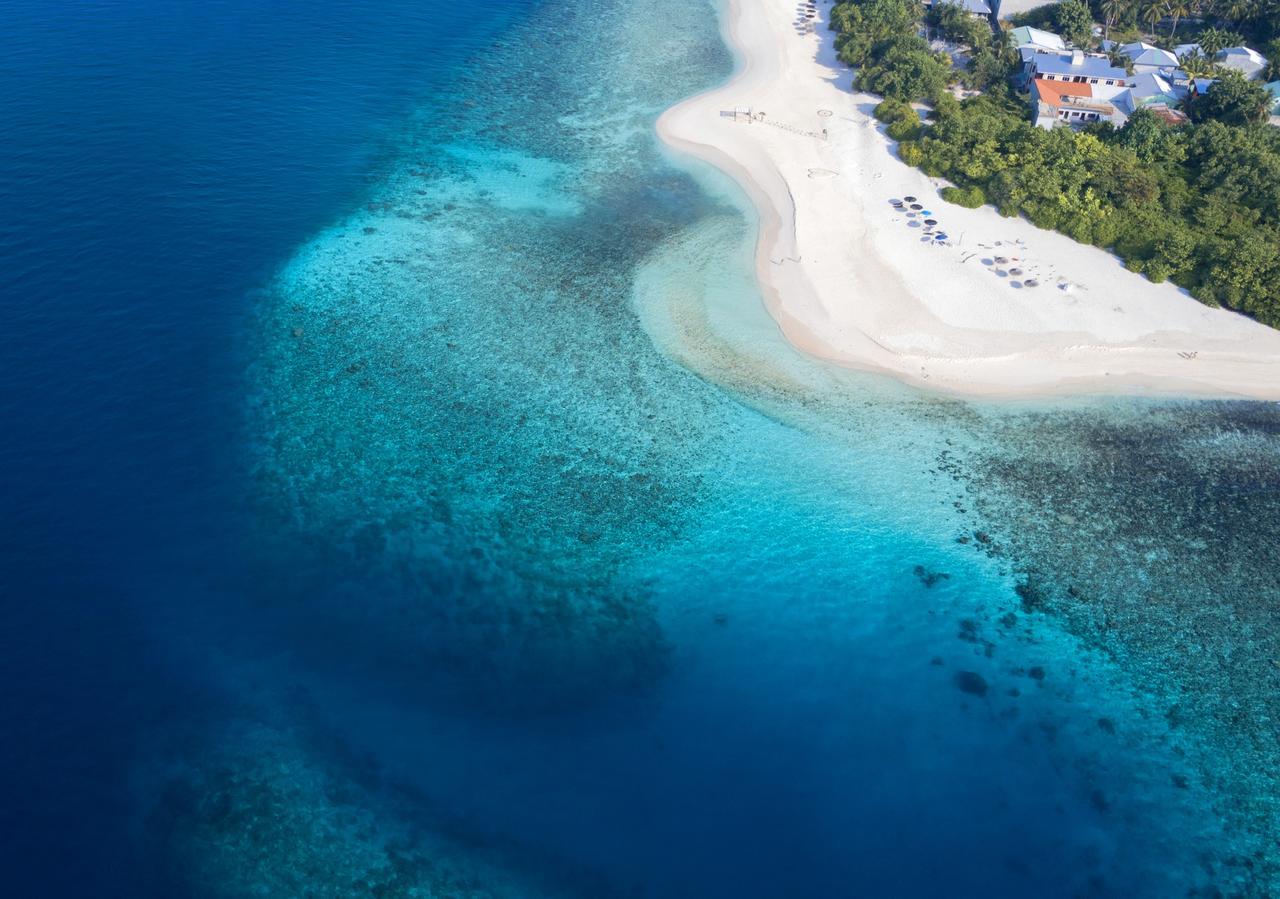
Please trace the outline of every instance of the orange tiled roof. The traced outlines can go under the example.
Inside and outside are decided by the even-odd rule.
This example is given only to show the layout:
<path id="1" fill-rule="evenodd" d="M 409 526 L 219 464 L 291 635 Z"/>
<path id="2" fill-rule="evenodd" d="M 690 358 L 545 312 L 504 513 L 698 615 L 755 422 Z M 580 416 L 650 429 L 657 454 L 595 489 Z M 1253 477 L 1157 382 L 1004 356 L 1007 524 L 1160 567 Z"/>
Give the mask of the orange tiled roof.
<path id="1" fill-rule="evenodd" d="M 1089 84 L 1083 83 L 1052 81 L 1038 78 L 1034 82 L 1040 100 L 1054 106 L 1062 105 L 1062 100 L 1064 96 L 1092 98 L 1092 91 Z"/>

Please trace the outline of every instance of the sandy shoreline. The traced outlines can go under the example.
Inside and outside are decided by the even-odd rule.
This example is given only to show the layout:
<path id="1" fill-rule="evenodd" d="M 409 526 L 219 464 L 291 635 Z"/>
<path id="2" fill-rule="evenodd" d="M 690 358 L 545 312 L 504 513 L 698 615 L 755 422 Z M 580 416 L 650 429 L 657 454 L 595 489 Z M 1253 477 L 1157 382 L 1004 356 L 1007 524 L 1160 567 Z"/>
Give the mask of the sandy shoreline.
<path id="1" fill-rule="evenodd" d="M 941 183 L 902 163 L 871 113 L 877 98 L 851 91 L 852 72 L 837 60 L 825 20 L 831 4 L 820 0 L 816 32 L 803 34 L 796 26 L 799 0 L 726 0 L 726 36 L 741 59 L 737 74 L 723 86 L 684 101 L 663 114 L 657 126 L 663 141 L 723 169 L 743 186 L 761 215 L 756 269 L 767 306 L 788 339 L 800 349 L 846 366 L 884 371 L 929 388 L 974 395 L 1037 395 L 1063 392 L 1233 396 L 1280 399 L 1280 333 L 1233 313 L 1204 306 L 1171 284 L 1156 285 L 1124 269 L 1117 257 L 1016 219 L 1003 218 L 990 207 L 971 211 L 940 200 Z M 929 242 L 889 200 L 914 195 L 949 235 L 950 247 Z M 731 114 L 746 106 L 764 118 Z"/>

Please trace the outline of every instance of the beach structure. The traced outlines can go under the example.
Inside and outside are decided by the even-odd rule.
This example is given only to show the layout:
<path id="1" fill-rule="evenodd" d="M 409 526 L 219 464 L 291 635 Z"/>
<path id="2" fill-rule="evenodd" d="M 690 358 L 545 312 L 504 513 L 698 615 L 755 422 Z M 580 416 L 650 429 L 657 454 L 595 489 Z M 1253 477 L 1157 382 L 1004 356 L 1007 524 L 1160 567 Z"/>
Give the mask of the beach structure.
<path id="1" fill-rule="evenodd" d="M 1009 38 L 1010 46 L 1020 51 L 1028 50 L 1032 53 L 1041 51 L 1061 53 L 1067 51 L 1068 47 L 1064 39 L 1057 34 L 1028 26 L 1020 26 L 1009 31 Z"/>
<path id="2" fill-rule="evenodd" d="M 1175 68 L 1179 65 L 1178 58 L 1175 54 L 1144 42 L 1133 42 L 1120 46 L 1119 52 L 1131 61 L 1135 73 L 1147 73 L 1169 68 Z"/>
<path id="3" fill-rule="evenodd" d="M 1189 56 L 1196 56 L 1203 55 L 1203 51 L 1199 43 L 1183 43 L 1175 46 L 1172 52 L 1179 59 Z"/>
<path id="4" fill-rule="evenodd" d="M 1127 89 L 1127 74 L 1124 69 L 1115 67 L 1106 56 L 1098 54 L 1087 54 L 1077 49 L 1063 53 L 1035 52 L 1024 61 L 1024 71 L 1026 79 L 1029 83 L 1039 80 L 1064 83 L 1082 84 L 1090 87 L 1092 98 L 1107 100 Z"/>
<path id="5" fill-rule="evenodd" d="M 1238 71 L 1247 79 L 1253 80 L 1260 79 L 1267 66 L 1267 59 L 1253 49 L 1243 46 L 1226 48 L 1218 53 L 1214 60 L 1221 66 Z"/>

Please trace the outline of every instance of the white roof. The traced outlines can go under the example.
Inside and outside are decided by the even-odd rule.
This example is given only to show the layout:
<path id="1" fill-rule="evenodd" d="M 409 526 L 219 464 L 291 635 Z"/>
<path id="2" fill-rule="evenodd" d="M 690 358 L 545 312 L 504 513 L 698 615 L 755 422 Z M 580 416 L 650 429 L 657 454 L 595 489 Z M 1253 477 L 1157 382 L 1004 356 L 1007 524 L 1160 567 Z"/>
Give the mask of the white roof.
<path id="1" fill-rule="evenodd" d="M 1247 77 L 1252 77 L 1260 73 L 1267 66 L 1267 60 L 1256 51 L 1242 46 L 1224 49 L 1217 55 L 1216 60 L 1220 65 L 1239 71 Z"/>
<path id="2" fill-rule="evenodd" d="M 1146 66 L 1154 68 L 1179 65 L 1177 57 L 1168 51 L 1143 42 L 1133 42 L 1122 46 L 1119 51 L 1131 60 L 1135 66 Z"/>
<path id="3" fill-rule="evenodd" d="M 1015 47 L 1020 49 L 1028 46 L 1053 50 L 1062 51 L 1066 49 L 1066 44 L 1062 37 L 1054 33 L 1027 26 L 1022 26 L 1011 30 L 1010 35 Z"/>
<path id="4" fill-rule="evenodd" d="M 1125 55 L 1130 57 L 1141 54 L 1144 51 L 1151 49 L 1157 49 L 1154 45 L 1139 41 L 1124 44 L 1120 46 L 1120 52 Z"/>
<path id="5" fill-rule="evenodd" d="M 1199 43 L 1186 43 L 1175 46 L 1173 53 L 1180 58 L 1189 55 L 1198 55 L 1202 53 L 1202 49 Z"/>

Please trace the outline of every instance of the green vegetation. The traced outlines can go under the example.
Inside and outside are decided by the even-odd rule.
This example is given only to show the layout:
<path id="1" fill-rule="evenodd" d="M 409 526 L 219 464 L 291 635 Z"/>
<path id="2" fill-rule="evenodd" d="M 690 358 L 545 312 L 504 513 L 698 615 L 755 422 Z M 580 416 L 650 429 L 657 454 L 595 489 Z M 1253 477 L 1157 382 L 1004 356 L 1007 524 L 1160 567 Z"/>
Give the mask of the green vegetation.
<path id="1" fill-rule="evenodd" d="M 1053 30 L 1073 45 L 1083 46 L 1090 40 L 1093 23 L 1093 16 L 1089 6 L 1079 0 L 1064 0 L 1052 7 Z"/>
<path id="2" fill-rule="evenodd" d="M 1228 124 L 1242 126 L 1264 122 L 1268 116 L 1271 99 L 1269 92 L 1259 83 L 1246 80 L 1239 72 L 1229 70 L 1218 75 L 1216 80 L 1203 95 L 1197 97 L 1188 107 L 1188 113 L 1193 120 L 1199 122 L 1215 120 Z"/>
<path id="3" fill-rule="evenodd" d="M 1037 225 L 1061 231 L 1079 241 L 1113 249 L 1129 267 L 1155 281 L 1172 280 L 1206 303 L 1226 305 L 1280 328 L 1280 129 L 1257 124 L 1261 88 L 1229 75 L 1191 105 L 1192 124 L 1172 128 L 1150 111 L 1140 109 L 1120 130 L 1104 124 L 1084 131 L 1037 129 L 1029 119 L 1027 100 L 1012 96 L 1003 80 L 1013 69 L 1006 50 L 993 42 L 976 47 L 969 72 L 956 75 L 915 36 L 924 12 L 909 0 L 844 0 L 831 16 L 842 60 L 861 68 L 858 86 L 887 96 L 875 113 L 897 140 L 901 159 L 955 185 L 942 191 L 945 200 L 973 208 L 989 201 L 1004 215 L 1023 215 Z M 948 89 L 949 81 L 975 82 L 979 66 L 989 70 L 982 79 L 1001 79 L 986 94 L 958 102 Z M 923 123 L 907 103 L 921 99 L 934 105 L 929 121 Z M 910 58 L 905 72 L 892 71 Z M 872 84 L 886 85 L 891 92 L 878 91 Z"/>
<path id="4" fill-rule="evenodd" d="M 859 69 L 856 83 L 859 88 L 890 98 L 906 101 L 930 99 L 945 90 L 950 77 L 950 64 L 947 56 L 931 52 L 926 41 L 916 33 L 924 11 L 918 0 L 877 0 L 872 3 L 841 3 L 832 10 L 832 28 L 838 31 L 837 48 L 841 60 Z"/>
<path id="5" fill-rule="evenodd" d="M 887 125 L 886 132 L 893 140 L 908 141 L 919 137 L 923 131 L 923 124 L 918 114 L 908 103 L 891 98 L 881 102 L 874 111 L 875 117 Z"/>
<path id="6" fill-rule="evenodd" d="M 936 3 L 928 9 L 925 19 L 926 23 L 937 35 L 964 47 L 976 48 L 989 42 L 991 37 L 991 28 L 987 22 L 968 13 L 960 5 L 953 3 Z"/>
<path id="7" fill-rule="evenodd" d="M 1051 31 L 1058 34 L 1068 41 L 1082 47 L 1090 40 L 1093 21 L 1093 13 L 1088 5 L 1080 0 L 1064 0 L 1059 3 L 1049 3 L 1011 16 L 1010 21 L 1016 26 L 1029 26 Z"/>
<path id="8" fill-rule="evenodd" d="M 941 190 L 941 195 L 944 200 L 968 208 L 978 208 L 986 204 L 986 198 L 983 192 L 979 187 L 960 188 L 948 186 Z"/>

